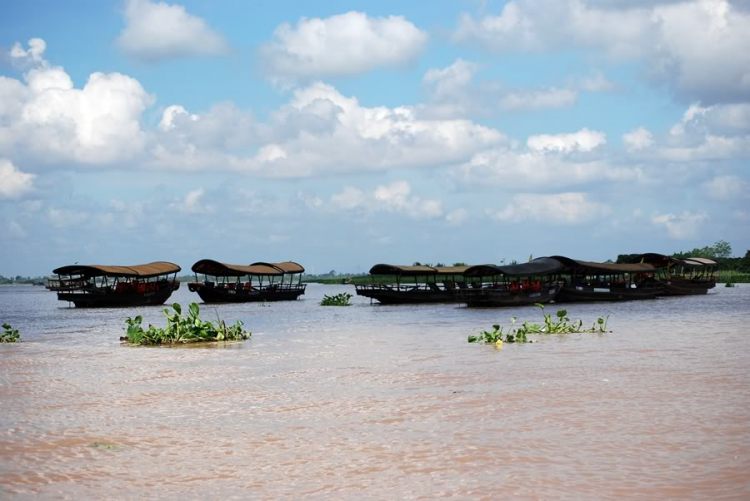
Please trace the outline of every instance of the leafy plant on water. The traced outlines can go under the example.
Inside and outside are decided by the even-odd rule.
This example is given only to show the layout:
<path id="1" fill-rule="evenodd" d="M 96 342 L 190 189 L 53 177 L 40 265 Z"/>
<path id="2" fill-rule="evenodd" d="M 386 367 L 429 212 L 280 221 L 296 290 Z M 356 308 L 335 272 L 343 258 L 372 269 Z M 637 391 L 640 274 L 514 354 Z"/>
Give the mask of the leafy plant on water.
<path id="1" fill-rule="evenodd" d="M 537 302 L 536 306 L 540 308 L 545 319 L 542 324 L 533 323 L 526 321 L 516 328 L 511 327 L 506 331 L 498 324 L 493 325 L 493 331 L 483 331 L 477 336 L 471 335 L 467 338 L 469 343 L 503 344 L 501 342 L 514 343 L 529 343 L 534 342 L 527 337 L 528 334 L 549 334 L 606 332 L 609 315 L 599 318 L 593 323 L 592 327 L 587 329 L 583 328 L 583 321 L 572 322 L 568 315 L 567 310 L 558 310 L 554 319 L 551 314 L 544 313 L 544 305 Z M 510 324 L 515 325 L 518 319 L 512 316 Z"/>
<path id="2" fill-rule="evenodd" d="M 163 310 L 167 320 L 167 328 L 157 328 L 150 324 L 146 330 L 142 325 L 143 318 L 139 315 L 134 318 L 127 318 L 126 340 L 131 344 L 138 345 L 179 344 L 198 342 L 227 341 L 235 341 L 248 339 L 252 333 L 242 330 L 243 322 L 239 320 L 229 327 L 223 320 L 219 319 L 216 325 L 209 321 L 204 321 L 199 318 L 199 304 L 192 302 L 189 306 L 187 316 L 183 316 L 180 304 L 174 302 L 171 312 L 168 308 Z"/>
<path id="3" fill-rule="evenodd" d="M 20 335 L 18 329 L 13 329 L 10 324 L 4 323 L 2 325 L 3 331 L 0 335 L 0 343 L 14 343 L 20 341 Z"/>
<path id="4" fill-rule="evenodd" d="M 325 306 L 350 306 L 350 299 L 354 296 L 349 293 L 340 293 L 332 296 L 324 295 L 323 299 L 320 303 L 320 305 Z"/>

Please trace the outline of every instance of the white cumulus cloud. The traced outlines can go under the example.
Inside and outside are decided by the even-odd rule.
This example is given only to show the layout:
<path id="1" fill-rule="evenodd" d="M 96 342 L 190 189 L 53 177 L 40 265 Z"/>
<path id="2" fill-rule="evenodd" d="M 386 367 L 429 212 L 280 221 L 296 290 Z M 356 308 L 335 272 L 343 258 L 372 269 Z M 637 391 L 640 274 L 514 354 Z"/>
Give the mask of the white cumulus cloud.
<path id="1" fill-rule="evenodd" d="M 604 215 L 610 213 L 611 209 L 606 205 L 590 201 L 586 193 L 571 192 L 556 194 L 519 194 L 514 196 L 511 202 L 503 209 L 499 211 L 488 209 L 487 214 L 491 217 L 500 221 L 518 223 L 530 221 L 567 225 L 578 225 L 587 223 L 599 218 Z"/>
<path id="2" fill-rule="evenodd" d="M 422 80 L 423 88 L 428 95 L 429 103 L 421 108 L 422 115 L 441 116 L 465 116 L 469 114 L 487 114 L 496 110 L 503 111 L 535 111 L 547 109 L 573 106 L 577 102 L 578 91 L 572 88 L 549 87 L 545 88 L 512 88 L 497 80 L 487 80 L 473 81 L 480 68 L 479 64 L 458 58 L 453 64 L 444 68 L 431 68 L 425 74 Z"/>
<path id="3" fill-rule="evenodd" d="M 461 224 L 468 218 L 469 214 L 467 210 L 462 208 L 453 211 L 447 214 L 445 218 L 448 225 L 453 226 L 457 226 Z"/>
<path id="4" fill-rule="evenodd" d="M 505 3 L 500 14 L 487 14 L 477 18 L 463 14 L 453 36 L 455 41 L 476 43 L 496 52 L 526 51 L 531 52 L 549 52 L 576 49 L 599 51 L 611 58 L 619 60 L 633 58 L 644 60 L 648 66 L 650 79 L 659 85 L 666 84 L 687 101 L 698 99 L 706 103 L 736 102 L 750 98 L 750 13 L 727 0 L 702 0 L 675 2 L 624 2 L 608 5 L 599 5 L 595 2 L 580 0 L 516 0 Z"/>
<path id="5" fill-rule="evenodd" d="M 669 236 L 674 239 L 681 240 L 687 240 L 695 238 L 700 234 L 704 224 L 709 218 L 707 214 L 702 212 L 698 213 L 684 212 L 679 215 L 669 213 L 656 215 L 651 219 L 654 225 L 665 228 Z"/>
<path id="6" fill-rule="evenodd" d="M 732 175 L 720 175 L 703 184 L 703 188 L 708 197 L 717 200 L 726 201 L 736 199 L 743 197 L 750 197 L 750 185 L 739 177 Z"/>
<path id="7" fill-rule="evenodd" d="M 653 145 L 654 141 L 653 135 L 649 130 L 644 127 L 638 127 L 638 128 L 628 133 L 623 134 L 622 139 L 628 151 L 634 151 L 648 148 Z"/>
<path id="8" fill-rule="evenodd" d="M 574 90 L 561 88 L 549 88 L 547 89 L 533 89 L 511 92 L 502 97 L 499 101 L 500 108 L 504 110 L 530 110 L 552 108 L 568 107 L 574 105 L 577 99 L 577 94 Z"/>
<path id="9" fill-rule="evenodd" d="M 366 212 L 386 212 L 403 214 L 415 219 L 424 219 L 437 218 L 443 216 L 442 202 L 438 200 L 423 199 L 412 194 L 412 189 L 409 183 L 405 181 L 397 181 L 390 184 L 379 186 L 369 193 L 354 187 L 345 187 L 343 191 L 331 197 L 329 209 L 340 210 L 360 210 Z"/>
<path id="10" fill-rule="evenodd" d="M 551 151 L 570 152 L 575 151 L 588 152 L 606 143 L 606 134 L 584 128 L 579 131 L 574 133 L 566 133 L 554 135 L 543 134 L 529 137 L 527 143 L 529 148 L 536 151 Z"/>
<path id="11" fill-rule="evenodd" d="M 187 12 L 183 5 L 145 0 L 128 0 L 125 9 L 126 26 L 117 40 L 119 47 L 129 56 L 139 60 L 152 62 L 184 57 L 221 54 L 229 49 L 223 36 L 208 26 L 204 20 Z"/>
<path id="12" fill-rule="evenodd" d="M 195 214 L 210 213 L 214 212 L 213 206 L 204 204 L 201 202 L 206 191 L 202 188 L 189 191 L 182 199 L 175 200 L 169 205 L 175 211 L 186 214 Z"/>
<path id="13" fill-rule="evenodd" d="M 227 145 L 220 139 L 237 136 L 235 121 L 213 121 L 215 127 L 208 136 L 217 138 L 214 144 L 207 143 L 203 127 L 209 117 L 202 113 L 198 121 L 174 120 L 174 127 L 169 130 L 170 140 L 163 139 L 153 151 L 152 163 L 156 166 L 173 168 L 198 169 L 210 167 L 225 168 L 271 177 L 303 177 L 322 174 L 439 166 L 467 160 L 476 151 L 505 142 L 505 136 L 496 130 L 467 120 L 421 120 L 411 107 L 365 107 L 354 97 L 344 96 L 329 84 L 317 83 L 295 91 L 291 100 L 271 115 L 268 123 L 258 127 L 248 122 L 238 129 L 248 131 L 246 140 Z M 258 147 L 253 153 L 248 153 L 248 146 Z"/>
<path id="14" fill-rule="evenodd" d="M 0 154 L 19 149 L 28 153 L 41 163 L 57 163 L 68 161 L 92 164 L 112 163 L 132 158 L 144 147 L 146 137 L 140 126 L 141 114 L 154 101 L 136 79 L 117 73 L 92 73 L 82 89 L 75 88 L 73 81 L 62 67 L 51 66 L 42 56 L 46 45 L 32 40 L 28 52 L 21 49 L 11 51 L 11 56 L 34 64 L 24 75 L 25 85 L 17 80 L 7 79 L 0 80 L 0 95 L 16 98 L 14 104 L 0 107 Z"/>
<path id="15" fill-rule="evenodd" d="M 315 79 L 323 76 L 360 74 L 378 67 L 403 65 L 414 59 L 424 48 L 429 36 L 402 16 L 370 17 L 364 13 L 353 11 L 325 18 L 302 18 L 295 27 L 287 23 L 281 25 L 274 31 L 274 40 L 261 47 L 260 54 L 267 71 L 272 78 L 280 80 Z"/>
<path id="16" fill-rule="evenodd" d="M 5 199 L 15 199 L 33 190 L 33 182 L 36 176 L 33 174 L 25 173 L 17 169 L 12 162 L 6 159 L 0 159 L 0 200 Z"/>
<path id="17" fill-rule="evenodd" d="M 451 175 L 457 182 L 469 186 L 488 186 L 520 188 L 543 188 L 553 186 L 557 188 L 591 183 L 599 181 L 647 184 L 652 180 L 639 166 L 615 165 L 597 158 L 570 159 L 562 152 L 527 151 L 511 149 L 493 148 L 475 154 L 469 161 L 451 169 Z"/>

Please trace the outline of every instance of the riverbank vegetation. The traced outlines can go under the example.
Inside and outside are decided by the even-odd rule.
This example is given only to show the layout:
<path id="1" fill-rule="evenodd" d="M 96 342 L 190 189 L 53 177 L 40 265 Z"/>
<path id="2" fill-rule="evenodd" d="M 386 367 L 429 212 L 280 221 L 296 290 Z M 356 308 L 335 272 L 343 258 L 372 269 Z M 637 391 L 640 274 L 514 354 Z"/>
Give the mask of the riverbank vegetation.
<path id="1" fill-rule="evenodd" d="M 189 306 L 187 316 L 183 316 L 181 305 L 175 302 L 172 306 L 172 311 L 164 308 L 164 313 L 167 319 L 167 328 L 158 328 L 150 324 L 146 330 L 142 326 L 143 319 L 141 315 L 126 320 L 127 328 L 124 340 L 133 345 L 149 345 L 180 344 L 202 342 L 231 341 L 238 341 L 248 339 L 251 333 L 242 329 L 243 322 L 238 320 L 235 324 L 228 326 L 220 318 L 215 326 L 211 321 L 204 321 L 199 318 L 199 304 L 192 302 Z"/>
<path id="2" fill-rule="evenodd" d="M 353 295 L 349 293 L 342 293 L 330 296 L 325 294 L 323 299 L 320 303 L 321 306 L 348 306 L 351 304 L 350 301 Z"/>
<path id="3" fill-rule="evenodd" d="M 4 323 L 2 326 L 3 330 L 0 334 L 0 343 L 14 343 L 20 341 L 20 335 L 18 329 L 13 329 L 10 324 Z"/>
<path id="4" fill-rule="evenodd" d="M 544 319 L 542 324 L 532 323 L 528 321 L 523 322 L 519 327 L 511 327 L 506 331 L 498 324 L 493 325 L 493 331 L 483 331 L 477 336 L 471 335 L 467 338 L 469 343 L 480 343 L 502 345 L 502 343 L 531 343 L 534 341 L 526 337 L 531 334 L 554 334 L 606 332 L 607 324 L 609 315 L 598 318 L 591 328 L 583 328 L 583 322 L 580 318 L 577 322 L 573 322 L 568 316 L 567 310 L 558 310 L 554 319 L 551 314 L 544 314 L 544 304 L 535 304 L 541 309 Z M 511 325 L 515 325 L 518 320 L 517 317 L 511 317 Z"/>
<path id="5" fill-rule="evenodd" d="M 0 275 L 0 285 L 46 285 L 47 278 L 42 276 L 34 277 L 25 277 L 20 275 L 8 277 Z"/>

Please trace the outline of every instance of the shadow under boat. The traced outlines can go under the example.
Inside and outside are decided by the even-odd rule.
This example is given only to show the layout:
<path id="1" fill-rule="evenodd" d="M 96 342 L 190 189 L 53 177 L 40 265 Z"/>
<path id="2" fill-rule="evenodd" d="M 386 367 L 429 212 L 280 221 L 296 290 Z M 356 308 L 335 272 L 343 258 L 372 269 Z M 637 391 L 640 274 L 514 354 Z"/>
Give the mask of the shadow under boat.
<path id="1" fill-rule="evenodd" d="M 289 261 L 277 263 L 257 262 L 247 266 L 223 263 L 208 259 L 204 259 L 197 262 L 192 266 L 192 270 L 195 274 L 195 281 L 188 284 L 189 290 L 198 294 L 204 303 L 231 303 L 273 301 L 287 301 L 296 300 L 305 293 L 306 284 L 301 283 L 302 274 L 305 270 L 299 263 Z M 203 275 L 203 280 L 199 280 L 199 274 Z"/>
<path id="2" fill-rule="evenodd" d="M 175 275 L 182 269 L 177 265 L 169 262 L 155 262 L 147 264 L 127 266 L 91 265 L 71 265 L 58 268 L 53 271 L 58 277 L 49 280 L 45 288 L 57 293 L 58 300 L 70 302 L 77 307 L 126 307 L 164 304 L 171 294 L 179 288 L 180 284 Z"/>

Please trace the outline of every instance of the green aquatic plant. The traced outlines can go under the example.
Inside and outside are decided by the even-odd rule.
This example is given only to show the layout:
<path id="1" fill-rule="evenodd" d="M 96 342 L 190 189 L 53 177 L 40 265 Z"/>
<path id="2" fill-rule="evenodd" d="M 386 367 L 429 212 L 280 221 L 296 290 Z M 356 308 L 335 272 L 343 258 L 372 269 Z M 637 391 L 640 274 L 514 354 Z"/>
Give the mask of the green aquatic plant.
<path id="1" fill-rule="evenodd" d="M 323 299 L 320 303 L 320 305 L 325 306 L 350 306 L 350 299 L 354 296 L 349 293 L 340 293 L 332 296 L 324 295 Z"/>
<path id="2" fill-rule="evenodd" d="M 122 448 L 121 447 L 113 444 L 101 442 L 94 442 L 88 445 L 92 448 L 94 449 L 111 450 L 119 450 Z"/>
<path id="3" fill-rule="evenodd" d="M 179 344 L 201 342 L 228 341 L 236 341 L 248 339 L 252 333 L 242 330 L 243 321 L 239 321 L 228 327 L 224 321 L 219 319 L 216 325 L 209 321 L 204 321 L 199 318 L 199 304 L 192 302 L 189 306 L 187 316 L 183 316 L 181 305 L 175 302 L 172 306 L 172 311 L 164 308 L 164 313 L 167 319 L 167 328 L 157 328 L 150 324 L 146 330 L 141 326 L 143 319 L 141 315 L 126 319 L 127 328 L 125 340 L 130 344 L 141 345 Z"/>
<path id="4" fill-rule="evenodd" d="M 735 287 L 735 284 L 731 282 L 727 282 L 724 287 L 731 288 Z"/>
<path id="5" fill-rule="evenodd" d="M 13 329 L 10 324 L 5 323 L 2 325 L 3 331 L 0 335 L 0 343 L 14 343 L 20 341 L 20 335 L 18 329 Z"/>
<path id="6" fill-rule="evenodd" d="M 534 342 L 526 336 L 530 334 L 550 334 L 606 332 L 609 315 L 598 318 L 591 328 L 584 329 L 582 319 L 572 323 L 566 310 L 557 310 L 556 319 L 550 314 L 544 314 L 544 304 L 537 303 L 536 306 L 542 310 L 544 318 L 543 324 L 533 323 L 526 321 L 516 328 L 510 328 L 506 331 L 498 324 L 493 325 L 493 331 L 483 331 L 477 336 L 472 335 L 468 336 L 468 343 L 500 344 L 505 343 L 529 343 Z M 518 320 L 517 317 L 511 317 L 511 324 L 515 325 Z"/>

